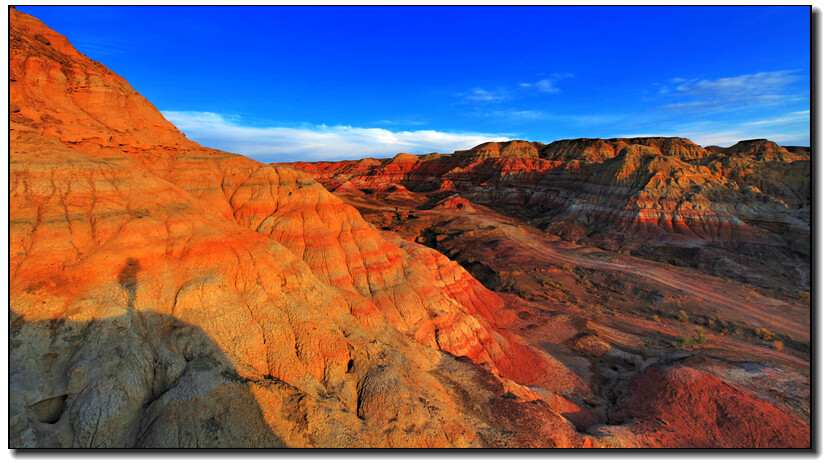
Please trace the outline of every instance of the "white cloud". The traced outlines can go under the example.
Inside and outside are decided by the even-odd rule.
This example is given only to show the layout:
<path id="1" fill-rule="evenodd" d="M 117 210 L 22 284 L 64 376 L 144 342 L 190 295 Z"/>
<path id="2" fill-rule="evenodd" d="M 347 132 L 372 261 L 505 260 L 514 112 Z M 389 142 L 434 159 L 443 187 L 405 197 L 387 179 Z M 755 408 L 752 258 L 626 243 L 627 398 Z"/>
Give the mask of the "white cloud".
<path id="1" fill-rule="evenodd" d="M 740 98 L 746 96 L 771 94 L 779 92 L 788 84 L 798 79 L 797 76 L 792 75 L 792 71 L 777 71 L 775 72 L 766 72 L 712 80 L 697 80 L 681 83 L 676 88 L 677 93 L 706 96 L 708 95 L 717 97 L 726 96 L 732 98 Z"/>
<path id="2" fill-rule="evenodd" d="M 541 119 L 546 117 L 545 113 L 541 111 L 529 110 L 512 110 L 507 112 L 506 111 L 506 116 L 517 119 Z"/>
<path id="3" fill-rule="evenodd" d="M 809 123 L 810 117 L 810 110 L 805 110 L 803 111 L 798 111 L 787 114 L 787 115 L 775 118 L 748 122 L 744 124 L 749 126 L 758 125 L 762 126 L 771 125 L 786 125 L 794 123 L 800 123 L 805 122 Z"/>
<path id="4" fill-rule="evenodd" d="M 519 89 L 509 87 L 509 90 L 501 88 L 497 90 L 486 90 L 482 88 L 475 88 L 468 92 L 464 92 L 456 93 L 455 96 L 462 97 L 466 103 L 497 103 L 517 98 L 524 97 L 526 92 L 520 92 Z M 521 83 L 517 86 L 528 91 L 553 94 L 561 91 L 557 84 L 561 79 L 575 77 L 569 73 L 558 73 L 546 74 L 540 73 L 539 76 L 546 76 L 536 82 L 532 83 Z"/>
<path id="5" fill-rule="evenodd" d="M 741 130 L 732 130 L 730 131 L 704 132 L 694 133 L 686 133 L 679 136 L 688 138 L 697 144 L 703 146 L 715 145 L 724 147 L 728 147 L 733 145 L 740 141 L 756 139 L 767 139 L 781 145 L 805 143 L 803 145 L 809 145 L 809 133 L 776 133 L 752 132 Z"/>
<path id="6" fill-rule="evenodd" d="M 507 109 L 509 110 L 475 111 L 468 114 L 469 116 L 491 118 L 496 118 L 512 120 L 531 120 L 544 119 L 548 117 L 547 114 L 541 111 L 529 110 L 523 110 Z"/>
<path id="7" fill-rule="evenodd" d="M 561 89 L 557 87 L 557 83 L 560 79 L 573 77 L 573 75 L 568 73 L 555 73 L 546 78 L 540 80 L 534 83 L 519 83 L 520 87 L 543 93 L 558 93 Z"/>
<path id="8" fill-rule="evenodd" d="M 670 80 L 671 85 L 661 86 L 659 93 L 680 100 L 665 105 L 660 108 L 675 111 L 723 111 L 741 108 L 752 108 L 785 103 L 799 98 L 790 94 L 789 85 L 801 79 L 794 71 L 784 70 L 783 71 L 763 72 L 732 77 L 728 77 L 711 80 L 705 79 L 693 79 L 675 78 Z"/>
<path id="9" fill-rule="evenodd" d="M 423 121 L 417 120 L 394 120 L 384 119 L 371 123 L 381 126 L 385 126 L 392 125 L 396 126 L 403 125 L 423 125 L 427 124 Z"/>
<path id="10" fill-rule="evenodd" d="M 466 102 L 481 103 L 492 103 L 501 102 L 510 99 L 511 95 L 504 90 L 489 91 L 481 88 L 475 88 L 470 91 L 471 92 L 459 93 L 455 95 L 463 97 Z"/>
<path id="11" fill-rule="evenodd" d="M 452 132 L 443 132 L 431 130 L 403 131 L 394 132 L 386 129 L 343 126 L 314 125 L 297 128 L 283 127 L 254 127 L 242 125 L 239 117 L 207 112 L 176 111 L 163 111 L 164 116 L 186 134 L 191 139 L 205 146 L 245 155 L 263 162 L 334 160 L 370 157 L 388 157 L 400 152 L 416 153 L 447 152 L 469 148 L 484 142 L 510 140 L 509 134 L 495 134 Z"/>
<path id="12" fill-rule="evenodd" d="M 800 111 L 772 120 L 749 121 L 722 128 L 723 123 L 714 121 L 701 121 L 671 126 L 666 129 L 658 129 L 649 133 L 638 133 L 618 136 L 624 138 L 662 136 L 671 136 L 688 138 L 697 144 L 703 146 L 716 145 L 724 147 L 729 147 L 740 141 L 755 139 L 767 139 L 782 145 L 810 145 L 810 136 L 808 123 L 809 117 L 809 111 Z"/>
<path id="13" fill-rule="evenodd" d="M 529 83 L 521 83 L 520 87 L 532 89 L 536 90 L 543 93 L 556 93 L 560 91 L 559 87 L 555 87 L 554 83 L 549 79 L 543 79 L 533 84 Z"/>

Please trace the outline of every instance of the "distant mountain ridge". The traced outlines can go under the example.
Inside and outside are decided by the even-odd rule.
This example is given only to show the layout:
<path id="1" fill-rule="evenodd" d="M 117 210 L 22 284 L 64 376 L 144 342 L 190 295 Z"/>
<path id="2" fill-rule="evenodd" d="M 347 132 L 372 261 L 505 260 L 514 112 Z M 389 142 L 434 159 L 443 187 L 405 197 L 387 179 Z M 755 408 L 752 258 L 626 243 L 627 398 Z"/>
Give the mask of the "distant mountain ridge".
<path id="1" fill-rule="evenodd" d="M 398 185 L 410 191 L 434 195 L 458 193 L 470 200 L 507 211 L 539 228 L 614 250 L 627 249 L 646 252 L 649 256 L 661 256 L 674 246 L 695 250 L 689 259 L 714 269 L 711 256 L 702 252 L 709 247 L 720 248 L 762 260 L 769 256 L 781 276 L 798 276 L 796 281 L 784 280 L 785 284 L 804 287 L 809 286 L 810 186 L 810 152 L 804 147 L 786 148 L 764 139 L 742 141 L 728 148 L 698 146 L 686 138 L 643 137 L 635 138 L 561 140 L 547 144 L 526 141 L 490 142 L 451 154 L 399 155 L 391 159 L 287 164 L 309 173 L 331 191 L 346 183 L 349 188 L 379 190 Z"/>

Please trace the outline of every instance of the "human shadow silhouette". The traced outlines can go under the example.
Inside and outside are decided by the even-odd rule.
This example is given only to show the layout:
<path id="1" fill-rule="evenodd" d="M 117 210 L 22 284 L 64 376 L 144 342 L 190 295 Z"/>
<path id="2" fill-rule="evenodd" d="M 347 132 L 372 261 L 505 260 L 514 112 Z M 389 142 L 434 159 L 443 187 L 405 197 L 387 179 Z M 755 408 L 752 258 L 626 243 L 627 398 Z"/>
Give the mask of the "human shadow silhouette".
<path id="1" fill-rule="evenodd" d="M 137 275 L 141 268 L 139 260 L 131 257 L 127 259 L 118 276 L 118 281 L 127 293 L 128 297 L 127 307 L 134 310 L 134 305 L 136 296 L 137 284 Z"/>
<path id="2" fill-rule="evenodd" d="M 201 329 L 171 316 L 153 311 L 136 309 L 137 276 L 141 268 L 138 260 L 130 257 L 119 274 L 118 281 L 128 295 L 124 312 L 110 317 L 81 321 L 62 318 L 37 320 L 31 316 L 10 311 L 9 444 L 10 448 L 82 448 L 93 447 L 116 448 L 140 447 L 159 448 L 228 448 L 285 447 L 285 443 L 268 425 L 261 407 L 251 389 L 251 382 L 276 384 L 275 379 L 252 379 L 242 376 L 213 340 Z M 283 383 L 272 388 L 289 388 Z"/>

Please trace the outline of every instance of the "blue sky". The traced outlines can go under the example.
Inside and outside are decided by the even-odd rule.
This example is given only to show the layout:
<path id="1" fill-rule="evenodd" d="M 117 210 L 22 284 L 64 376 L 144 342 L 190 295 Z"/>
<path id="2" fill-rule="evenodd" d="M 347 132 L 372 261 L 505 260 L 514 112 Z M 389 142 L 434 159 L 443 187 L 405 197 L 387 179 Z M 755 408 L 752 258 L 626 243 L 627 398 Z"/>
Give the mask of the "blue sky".
<path id="1" fill-rule="evenodd" d="M 522 139 L 547 143 L 564 138 L 654 135 L 687 137 L 702 145 L 728 145 L 747 138 L 767 138 L 786 145 L 810 144 L 810 7 L 127 7 L 63 7 L 19 6 L 65 36 L 85 55 L 102 63 L 125 78 L 192 139 L 204 145 L 240 153 L 262 161 L 338 159 L 464 149 L 488 140 Z"/>

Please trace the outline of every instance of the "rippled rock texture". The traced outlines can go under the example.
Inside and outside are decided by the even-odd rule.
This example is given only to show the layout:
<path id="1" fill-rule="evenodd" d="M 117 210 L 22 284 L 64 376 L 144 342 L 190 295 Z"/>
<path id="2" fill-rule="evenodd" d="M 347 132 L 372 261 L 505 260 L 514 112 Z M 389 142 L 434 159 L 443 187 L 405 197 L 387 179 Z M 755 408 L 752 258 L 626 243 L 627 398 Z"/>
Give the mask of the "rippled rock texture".
<path id="1" fill-rule="evenodd" d="M 582 446 L 587 440 L 521 382 L 552 387 L 554 380 L 543 374 L 549 357 L 526 346 L 497 325 L 513 316 L 500 298 L 447 258 L 419 245 L 385 237 L 311 177 L 292 168 L 268 166 L 238 155 L 207 149 L 188 140 L 123 79 L 77 52 L 65 39 L 34 18 L 11 9 L 10 48 L 10 177 L 11 443 L 12 447 L 419 446 Z M 522 410 L 544 417 L 544 421 L 524 422 Z M 516 412 L 512 419 L 492 413 L 499 406 Z"/>
<path id="2" fill-rule="evenodd" d="M 9 240 L 10 351 L 9 432 L 11 447 L 370 447 L 808 446 L 809 385 L 802 353 L 808 342 L 800 305 L 764 298 L 750 317 L 777 326 L 768 306 L 784 308 L 796 322 L 781 353 L 753 350 L 777 363 L 755 375 L 740 365 L 682 367 L 684 352 L 654 344 L 639 333 L 652 327 L 635 319 L 584 318 L 581 308 L 555 301 L 542 305 L 520 286 L 537 269 L 574 288 L 583 284 L 580 268 L 551 273 L 557 239 L 546 231 L 562 227 L 599 242 L 635 235 L 641 246 L 661 237 L 726 248 L 731 268 L 745 243 L 757 253 L 808 253 L 809 224 L 801 215 L 809 209 L 809 151 L 784 149 L 768 142 L 746 142 L 727 149 L 704 149 L 680 139 L 492 143 L 450 155 L 399 155 L 393 159 L 275 166 L 203 147 L 187 139 L 123 79 L 75 50 L 66 39 L 32 17 L 11 9 L 9 36 L 10 105 Z M 599 264 L 608 285 L 633 288 L 625 275 L 658 276 L 628 264 Z M 667 288 L 687 275 L 671 269 L 650 288 L 628 293 L 674 301 Z M 696 274 L 688 287 L 695 297 L 722 301 L 728 314 L 739 314 L 733 296 L 720 300 Z M 681 435 L 686 423 L 678 421 L 687 404 L 705 406 L 695 413 L 705 434 Z M 714 420 L 712 406 L 741 421 L 767 420 L 768 427 L 756 429 Z M 485 205 L 506 209 L 545 231 L 501 216 Z M 720 345 L 743 354 L 755 346 L 751 339 Z M 767 384 L 783 376 L 788 399 L 780 399 Z M 417 222 L 420 233 L 400 233 L 390 226 Z M 676 329 L 670 324 L 656 337 L 668 337 Z M 542 288 L 565 289 L 547 278 Z M 359 203 L 360 195 L 370 195 L 374 205 Z"/>
<path id="3" fill-rule="evenodd" d="M 648 257 L 696 267 L 758 285 L 790 289 L 794 294 L 810 287 L 810 152 L 792 147 L 792 151 L 766 140 L 743 141 L 729 148 L 702 147 L 682 138 L 636 138 L 632 139 L 587 139 L 563 140 L 546 145 L 521 141 L 493 142 L 449 155 L 430 154 L 417 157 L 403 153 L 392 159 L 292 164 L 313 176 L 330 189 L 346 188 L 372 192 L 393 186 L 426 195 L 437 200 L 456 193 L 474 202 L 484 204 L 566 239 L 596 245 L 609 250 L 626 250 Z M 769 272 L 754 270 L 769 267 Z"/>

